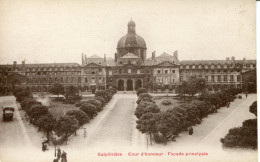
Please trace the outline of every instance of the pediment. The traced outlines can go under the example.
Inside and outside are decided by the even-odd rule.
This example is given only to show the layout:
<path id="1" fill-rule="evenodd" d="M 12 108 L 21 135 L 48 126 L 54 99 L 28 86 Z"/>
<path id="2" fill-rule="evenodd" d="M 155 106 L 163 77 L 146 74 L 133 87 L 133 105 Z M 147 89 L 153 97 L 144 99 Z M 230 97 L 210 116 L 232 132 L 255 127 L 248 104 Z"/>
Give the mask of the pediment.
<path id="1" fill-rule="evenodd" d="M 164 61 L 160 63 L 155 66 L 173 66 L 177 65 L 168 61 Z"/>
<path id="2" fill-rule="evenodd" d="M 94 67 L 98 66 L 100 66 L 98 67 L 103 66 L 92 62 L 84 66 L 87 67 Z"/>

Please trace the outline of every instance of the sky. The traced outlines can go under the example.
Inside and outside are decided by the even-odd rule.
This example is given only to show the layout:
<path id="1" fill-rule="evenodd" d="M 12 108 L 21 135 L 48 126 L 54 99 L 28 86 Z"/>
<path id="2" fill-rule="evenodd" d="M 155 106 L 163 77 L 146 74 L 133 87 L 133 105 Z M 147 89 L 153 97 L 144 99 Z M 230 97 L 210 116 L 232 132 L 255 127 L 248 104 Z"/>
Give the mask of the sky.
<path id="1" fill-rule="evenodd" d="M 96 54 L 103 57 L 105 53 L 107 57 L 114 57 L 118 40 L 127 33 L 127 24 L 132 18 L 136 24 L 136 33 L 144 38 L 147 46 L 147 57 L 151 57 L 152 51 L 156 51 L 156 57 L 165 52 L 172 55 L 175 50 L 178 50 L 179 60 L 219 60 L 234 56 L 237 59 L 256 59 L 256 36 L 255 1 L 251 0 L 220 0 L 216 1 L 210 0 L 145 0 L 94 0 L 73 0 L 22 0 L 0 0 L 0 64 L 12 64 L 13 60 L 19 63 L 24 60 L 28 63 L 61 63 L 74 62 L 81 63 L 81 54 L 83 53 L 89 56 Z"/>

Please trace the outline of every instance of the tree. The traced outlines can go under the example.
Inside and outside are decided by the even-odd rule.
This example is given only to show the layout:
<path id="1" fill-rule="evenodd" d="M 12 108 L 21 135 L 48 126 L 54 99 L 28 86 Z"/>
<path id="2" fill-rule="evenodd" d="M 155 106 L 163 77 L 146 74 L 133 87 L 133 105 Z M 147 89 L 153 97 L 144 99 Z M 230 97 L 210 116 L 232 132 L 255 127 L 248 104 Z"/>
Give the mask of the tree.
<path id="1" fill-rule="evenodd" d="M 101 111 L 102 109 L 102 105 L 101 101 L 100 101 L 96 99 L 93 99 L 89 100 L 86 102 L 96 106 L 97 111 Z"/>
<path id="2" fill-rule="evenodd" d="M 47 114 L 48 112 L 48 108 L 45 106 L 36 104 L 36 105 L 31 106 L 30 110 L 29 108 L 28 114 L 29 116 L 35 119 L 39 118 L 39 117 Z"/>
<path id="3" fill-rule="evenodd" d="M 47 136 L 48 141 L 49 139 L 49 132 L 53 130 L 55 128 L 56 124 L 56 119 L 49 113 L 46 114 L 42 116 L 41 115 L 37 122 L 39 127 L 43 129 L 45 132 L 46 130 Z"/>
<path id="4" fill-rule="evenodd" d="M 16 93 L 15 97 L 16 95 L 16 99 L 19 103 L 20 102 L 24 99 L 27 98 L 32 98 L 32 96 L 30 92 L 31 91 L 26 90 L 23 90 L 16 92 Z"/>
<path id="5" fill-rule="evenodd" d="M 106 101 L 103 97 L 97 96 L 93 99 L 99 100 L 102 104 L 102 107 L 104 107 L 106 103 Z"/>
<path id="6" fill-rule="evenodd" d="M 89 122 L 89 118 L 86 113 L 80 110 L 71 110 L 67 112 L 66 115 L 70 116 L 74 116 L 77 120 L 79 125 L 80 126 L 88 122 Z"/>
<path id="7" fill-rule="evenodd" d="M 249 111 L 252 113 L 256 116 L 257 116 L 257 101 L 254 101 L 256 102 L 252 102 L 254 103 L 250 106 Z"/>
<path id="8" fill-rule="evenodd" d="M 73 116 L 63 115 L 65 116 L 61 116 L 58 120 L 57 122 L 56 129 L 61 133 L 65 133 L 65 137 L 67 138 L 70 133 L 75 133 L 79 126 L 77 119 Z"/>
<path id="9" fill-rule="evenodd" d="M 100 90 L 102 91 L 98 91 L 95 93 L 95 97 L 99 97 L 97 96 L 102 97 L 105 99 L 106 103 L 108 103 L 112 98 L 113 94 L 108 90 Z"/>
<path id="10" fill-rule="evenodd" d="M 142 116 L 138 121 L 137 119 L 137 124 L 136 128 L 140 130 L 143 133 L 147 133 L 149 135 L 151 144 L 152 144 L 152 138 L 151 140 L 152 134 L 153 133 L 154 133 L 158 132 L 156 126 L 156 122 L 158 119 L 158 113 L 147 113 L 143 115 Z"/>
<path id="11" fill-rule="evenodd" d="M 154 103 L 150 102 L 144 102 L 140 103 L 137 107 L 135 111 L 135 114 L 138 119 L 141 118 L 142 115 L 148 113 L 156 113 L 160 112 L 160 108 Z"/>
<path id="12" fill-rule="evenodd" d="M 78 88 L 72 85 L 68 87 L 67 88 L 65 95 L 66 99 L 68 103 L 73 103 L 73 104 L 79 100 L 80 100 L 80 97 L 78 93 L 79 93 Z"/>
<path id="13" fill-rule="evenodd" d="M 138 89 L 136 93 L 138 97 L 141 93 L 148 93 L 147 89 L 142 87 Z"/>
<path id="14" fill-rule="evenodd" d="M 95 115 L 96 117 L 97 113 L 97 109 L 95 105 L 88 103 L 83 105 L 80 107 L 80 111 L 81 110 L 86 113 L 89 118 L 93 119 Z"/>
<path id="15" fill-rule="evenodd" d="M 163 135 L 165 143 L 166 143 L 167 139 L 166 141 L 166 138 L 173 135 L 175 136 L 178 135 L 178 125 L 179 121 L 178 117 L 173 114 L 174 113 L 166 112 L 161 112 L 159 115 L 159 117 L 156 123 L 157 130 Z"/>
<path id="16" fill-rule="evenodd" d="M 55 94 L 56 95 L 64 94 L 65 93 L 64 86 L 62 84 L 56 83 L 55 83 L 51 89 L 51 93 Z"/>
<path id="17" fill-rule="evenodd" d="M 143 101 L 144 102 L 154 102 L 153 98 L 150 94 L 146 93 L 141 93 L 139 96 L 137 101 L 135 102 L 138 104 L 139 104 Z"/>
<path id="18" fill-rule="evenodd" d="M 185 101 L 186 96 L 189 92 L 188 82 L 187 81 L 183 81 L 181 84 L 177 85 L 176 89 L 176 93 L 183 99 L 184 103 Z"/>

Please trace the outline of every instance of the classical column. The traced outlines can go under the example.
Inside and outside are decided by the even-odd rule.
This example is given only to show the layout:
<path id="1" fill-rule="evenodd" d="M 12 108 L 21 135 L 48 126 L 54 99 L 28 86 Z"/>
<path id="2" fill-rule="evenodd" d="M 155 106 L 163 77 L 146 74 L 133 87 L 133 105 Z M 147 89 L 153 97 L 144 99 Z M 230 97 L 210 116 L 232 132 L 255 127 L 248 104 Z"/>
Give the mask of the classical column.
<path id="1" fill-rule="evenodd" d="M 134 79 L 132 79 L 133 83 L 133 91 L 137 90 L 135 88 L 135 84 L 136 80 Z"/>
<path id="2" fill-rule="evenodd" d="M 124 79 L 123 82 L 124 80 L 124 91 L 126 91 L 127 84 L 127 80 Z"/>

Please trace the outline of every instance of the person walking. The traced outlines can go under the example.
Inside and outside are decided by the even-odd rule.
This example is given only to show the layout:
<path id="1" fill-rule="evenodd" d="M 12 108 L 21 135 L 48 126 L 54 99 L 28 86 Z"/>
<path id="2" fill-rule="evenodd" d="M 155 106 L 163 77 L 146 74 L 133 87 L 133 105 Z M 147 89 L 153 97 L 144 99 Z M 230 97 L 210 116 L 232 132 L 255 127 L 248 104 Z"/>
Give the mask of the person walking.
<path id="1" fill-rule="evenodd" d="M 189 135 L 192 135 L 193 133 L 193 128 L 191 126 L 189 129 Z"/>
<path id="2" fill-rule="evenodd" d="M 67 154 L 64 150 L 61 156 L 61 162 L 67 162 Z"/>
<path id="3" fill-rule="evenodd" d="M 84 130 L 84 139 L 87 135 L 87 132 L 85 127 Z"/>

